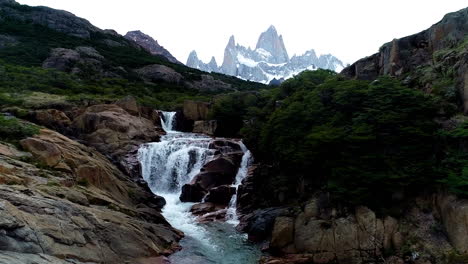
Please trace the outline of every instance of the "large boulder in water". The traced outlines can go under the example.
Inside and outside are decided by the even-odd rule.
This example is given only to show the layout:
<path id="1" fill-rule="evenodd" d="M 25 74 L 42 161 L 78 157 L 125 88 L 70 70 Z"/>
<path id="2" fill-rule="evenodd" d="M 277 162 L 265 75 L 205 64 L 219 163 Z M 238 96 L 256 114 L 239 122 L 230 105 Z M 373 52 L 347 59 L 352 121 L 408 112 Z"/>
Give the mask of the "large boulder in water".
<path id="1" fill-rule="evenodd" d="M 236 192 L 236 188 L 231 186 L 225 185 L 214 188 L 212 190 L 211 188 L 210 192 L 206 195 L 205 202 L 211 202 L 220 205 L 225 205 L 225 206 L 229 205 L 229 203 L 232 197 Z"/>
<path id="2" fill-rule="evenodd" d="M 185 202 L 201 202 L 203 198 L 206 194 L 206 190 L 203 188 L 198 184 L 186 184 L 182 187 L 182 191 L 180 197 L 179 196 L 180 201 Z"/>

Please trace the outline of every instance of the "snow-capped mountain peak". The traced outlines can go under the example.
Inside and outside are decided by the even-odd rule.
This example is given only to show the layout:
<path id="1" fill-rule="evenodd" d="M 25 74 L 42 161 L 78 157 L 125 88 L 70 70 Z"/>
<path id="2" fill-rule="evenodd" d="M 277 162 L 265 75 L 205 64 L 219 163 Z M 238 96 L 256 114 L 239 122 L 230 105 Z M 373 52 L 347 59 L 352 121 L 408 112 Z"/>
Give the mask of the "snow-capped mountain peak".
<path id="1" fill-rule="evenodd" d="M 221 66 L 218 66 L 214 57 L 207 65 L 198 59 L 196 52 L 190 53 L 187 63 L 187 66 L 209 72 L 218 72 L 238 77 L 242 79 L 265 83 L 269 83 L 274 80 L 278 81 L 290 78 L 305 70 L 315 70 L 319 68 L 328 69 L 336 71 L 340 71 L 344 66 L 342 62 L 331 54 L 317 56 L 316 52 L 312 49 L 307 51 L 302 55 L 295 55 L 289 58 L 283 39 L 274 26 L 270 26 L 267 30 L 260 35 L 255 49 L 247 48 L 235 43 L 235 36 L 231 36 L 225 49 L 223 62 Z"/>

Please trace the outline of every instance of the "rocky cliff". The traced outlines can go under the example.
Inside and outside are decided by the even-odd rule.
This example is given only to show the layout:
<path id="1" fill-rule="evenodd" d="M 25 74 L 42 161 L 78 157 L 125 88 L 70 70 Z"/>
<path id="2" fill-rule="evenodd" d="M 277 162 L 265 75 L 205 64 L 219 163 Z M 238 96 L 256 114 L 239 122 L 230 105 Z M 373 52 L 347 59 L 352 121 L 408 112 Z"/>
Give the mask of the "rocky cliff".
<path id="1" fill-rule="evenodd" d="M 196 51 L 191 52 L 187 61 L 187 66 L 209 72 L 218 72 L 244 79 L 268 84 L 274 79 L 287 79 L 305 70 L 314 70 L 319 68 L 340 71 L 344 67 L 343 63 L 337 58 L 330 54 L 317 56 L 314 50 L 310 50 L 301 55 L 294 55 L 291 59 L 287 52 L 283 37 L 279 34 L 274 26 L 270 26 L 267 30 L 260 35 L 255 49 L 247 48 L 236 43 L 234 36 L 231 36 L 225 49 L 223 62 L 221 66 L 218 66 L 214 58 L 207 64 L 200 60 L 197 55 Z"/>
<path id="2" fill-rule="evenodd" d="M 378 53 L 362 59 L 343 70 L 341 74 L 353 78 L 368 80 L 373 80 L 381 75 L 389 75 L 402 79 L 407 84 L 417 87 L 427 92 L 453 94 L 459 94 L 462 102 L 458 102 L 458 96 L 453 96 L 451 101 L 461 104 L 466 114 L 468 107 L 468 90 L 467 81 L 468 71 L 467 61 L 468 47 L 467 43 L 468 25 L 468 7 L 457 12 L 448 14 L 440 21 L 428 29 L 416 34 L 389 42 L 383 45 Z"/>
<path id="3" fill-rule="evenodd" d="M 152 121 L 141 117 L 133 116 L 117 105 L 98 105 L 88 108 L 75 109 L 67 114 L 56 109 L 41 110 L 37 113 L 32 112 L 30 116 L 35 118 L 38 123 L 52 127 L 59 125 L 59 130 L 70 131 L 84 140 L 82 142 L 99 149 L 101 153 L 57 132 L 44 128 L 36 135 L 22 139 L 19 143 L 24 151 L 20 151 L 16 146 L 0 141 L 1 216 L 0 260 L 9 263 L 25 263 L 23 259 L 33 259 L 39 256 L 44 263 L 86 263 L 116 263 L 124 261 L 135 263 L 173 252 L 179 248 L 177 242 L 183 235 L 169 225 L 160 213 L 165 200 L 152 194 L 146 186 L 137 183 L 137 176 L 118 169 L 115 164 L 125 164 L 123 156 L 127 152 L 118 150 L 128 144 L 130 140 L 134 144 L 157 137 Z M 104 139 L 98 135 L 105 134 L 105 147 L 99 147 Z M 106 156 L 114 157 L 114 164 L 109 160 Z M 148 133 L 145 137 L 140 133 Z"/>

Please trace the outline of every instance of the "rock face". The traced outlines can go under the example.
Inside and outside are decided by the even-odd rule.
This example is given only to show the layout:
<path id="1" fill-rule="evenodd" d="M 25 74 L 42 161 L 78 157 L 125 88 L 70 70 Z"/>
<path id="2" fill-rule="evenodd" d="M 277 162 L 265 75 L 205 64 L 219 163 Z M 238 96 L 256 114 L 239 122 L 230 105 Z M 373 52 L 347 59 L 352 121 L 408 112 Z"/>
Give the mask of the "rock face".
<path id="1" fill-rule="evenodd" d="M 184 118 L 195 121 L 202 120 L 207 120 L 211 105 L 210 103 L 204 102 L 200 102 L 188 100 L 186 100 L 185 102 L 184 100 L 183 111 Z"/>
<path id="2" fill-rule="evenodd" d="M 159 44 L 156 40 L 149 36 L 138 30 L 139 31 L 131 31 L 127 33 L 124 37 L 136 43 L 152 54 L 155 55 L 159 55 L 164 57 L 169 61 L 173 63 L 176 63 L 181 64 L 170 52 L 163 47 L 159 45 Z"/>
<path id="3" fill-rule="evenodd" d="M 26 22 L 28 21 L 45 26 L 57 31 L 76 37 L 89 39 L 92 33 L 100 32 L 101 33 L 105 33 L 105 32 L 89 23 L 87 20 L 77 17 L 71 13 L 64 11 L 41 6 L 42 7 L 28 8 L 21 5 L 14 1 L 0 1 L 0 9 L 3 11 L 1 15 L 5 18 L 9 18 Z"/>
<path id="4" fill-rule="evenodd" d="M 465 254 L 468 254 L 468 200 L 458 200 L 455 196 L 443 195 L 438 195 L 435 200 L 436 200 L 436 205 L 443 223 L 451 242 L 458 251 Z"/>
<path id="5" fill-rule="evenodd" d="M 89 77 L 90 72 L 96 78 L 108 77 L 113 78 L 119 77 L 123 70 L 115 68 L 110 70 L 104 68 L 106 63 L 105 59 L 98 51 L 91 47 L 78 47 L 74 49 L 56 48 L 52 50 L 49 57 L 43 62 L 42 67 L 49 69 L 56 69 L 62 71 L 79 75 L 85 74 Z"/>
<path id="6" fill-rule="evenodd" d="M 139 177 L 139 173 L 138 169 L 139 163 L 136 157 L 138 146 L 145 142 L 153 142 L 159 140 L 159 134 L 155 128 L 155 124 L 151 121 L 142 117 L 132 115 L 117 105 L 111 104 L 106 105 L 96 105 L 86 108 L 83 113 L 75 118 L 71 126 L 73 130 L 78 132 L 78 136 L 89 145 L 94 147 L 101 152 L 109 156 L 115 164 L 119 164 L 120 168 L 130 175 L 137 178 Z M 132 103 L 125 104 L 124 107 L 132 109 L 130 112 L 134 111 Z M 122 100 L 119 104 L 123 104 Z"/>
<path id="7" fill-rule="evenodd" d="M 101 154 L 96 151 L 51 130 L 43 129 L 39 134 L 21 141 L 21 145 L 32 154 L 34 162 L 30 164 L 16 159 L 15 151 L 0 152 L 0 182 L 5 183 L 0 185 L 0 242 L 1 254 L 0 262 L 7 263 L 117 263 L 128 261 L 135 263 L 137 259 L 149 258 L 172 252 L 177 249 L 177 242 L 183 235 L 171 227 L 159 213 L 160 206 L 155 205 L 157 199 L 152 199 L 127 176 L 122 173 Z M 42 164 L 39 169 L 35 164 Z"/>
<path id="8" fill-rule="evenodd" d="M 468 33 L 468 7 L 457 12 L 447 14 L 442 20 L 426 30 L 416 34 L 389 42 L 383 45 L 380 49 L 378 53 L 362 59 L 356 62 L 342 71 L 343 75 L 353 78 L 368 80 L 373 80 L 382 75 L 390 75 L 404 79 L 405 83 L 418 87 L 426 91 L 431 92 L 434 81 L 448 76 L 455 83 L 457 90 L 459 90 L 464 101 L 463 105 L 465 112 L 468 108 L 468 94 L 467 90 L 468 62 L 466 58 L 468 53 L 466 42 L 466 36 Z"/>
<path id="9" fill-rule="evenodd" d="M 225 219 L 226 213 L 226 208 L 228 207 L 232 197 L 236 192 L 236 188 L 232 187 L 235 182 L 236 175 L 241 164 L 243 153 L 238 143 L 230 140 L 216 140 L 208 147 L 215 150 L 216 155 L 213 159 L 203 166 L 199 174 L 195 176 L 191 183 L 183 185 L 180 200 L 183 202 L 204 202 L 201 204 L 197 204 L 192 207 L 192 212 L 196 215 L 203 216 L 198 219 L 203 222 Z"/>
<path id="10" fill-rule="evenodd" d="M 196 133 L 200 133 L 213 136 L 216 134 L 217 128 L 217 121 L 215 120 L 211 120 L 209 121 L 195 121 L 194 124 L 193 132 Z"/>
<path id="11" fill-rule="evenodd" d="M 156 83 L 161 82 L 165 82 L 175 84 L 179 84 L 183 81 L 183 76 L 179 73 L 178 73 L 174 70 L 173 69 L 163 65 L 155 64 L 153 65 L 146 66 L 135 71 L 143 78 L 143 79 L 149 82 L 154 82 Z"/>
<path id="12" fill-rule="evenodd" d="M 261 34 L 254 50 L 236 44 L 234 36 L 231 36 L 225 49 L 223 62 L 220 68 L 213 57 L 207 64 L 199 59 L 196 52 L 192 51 L 189 56 L 186 64 L 187 66 L 209 72 L 218 72 L 238 77 L 244 79 L 268 84 L 274 79 L 287 79 L 305 70 L 313 70 L 318 68 L 329 69 L 336 71 L 341 71 L 344 67 L 343 63 L 338 59 L 330 54 L 317 56 L 313 49 L 299 56 L 295 55 L 291 58 L 289 57 L 284 44 L 283 38 L 277 32 L 275 28 L 272 26 L 266 31 Z"/>

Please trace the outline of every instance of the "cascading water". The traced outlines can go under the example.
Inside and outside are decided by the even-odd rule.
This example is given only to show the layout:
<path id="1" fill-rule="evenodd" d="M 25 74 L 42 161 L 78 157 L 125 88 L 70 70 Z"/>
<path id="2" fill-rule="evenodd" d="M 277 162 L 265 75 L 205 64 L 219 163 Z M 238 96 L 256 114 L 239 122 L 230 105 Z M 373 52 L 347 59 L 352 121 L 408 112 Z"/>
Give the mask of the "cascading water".
<path id="1" fill-rule="evenodd" d="M 189 183 L 195 175 L 199 173 L 201 168 L 214 156 L 214 150 L 209 148 L 212 138 L 199 134 L 178 132 L 173 130 L 176 112 L 161 112 L 163 117 L 161 123 L 167 134 L 161 137 L 161 142 L 151 143 L 142 146 L 139 151 L 139 159 L 142 166 L 143 177 L 153 192 L 165 198 L 167 203 L 162 212 L 171 225 L 185 233 L 185 237 L 181 242 L 183 250 L 171 256 L 170 260 L 175 264 L 212 263 L 232 264 L 243 263 L 257 263 L 259 258 L 259 252 L 258 248 L 248 243 L 245 235 L 239 233 L 234 229 L 238 222 L 235 210 L 236 195 L 232 199 L 226 215 L 228 220 L 226 223 L 216 222 L 205 224 L 198 223 L 196 219 L 189 211 L 193 203 L 182 203 L 179 199 L 181 188 L 184 184 Z M 252 158 L 244 144 L 240 143 L 242 149 L 244 153 L 241 166 L 236 177 L 236 182 L 233 186 L 237 187 L 245 176 Z"/>

